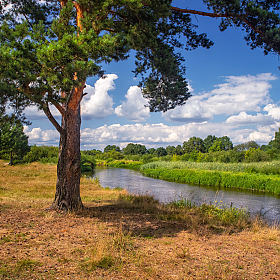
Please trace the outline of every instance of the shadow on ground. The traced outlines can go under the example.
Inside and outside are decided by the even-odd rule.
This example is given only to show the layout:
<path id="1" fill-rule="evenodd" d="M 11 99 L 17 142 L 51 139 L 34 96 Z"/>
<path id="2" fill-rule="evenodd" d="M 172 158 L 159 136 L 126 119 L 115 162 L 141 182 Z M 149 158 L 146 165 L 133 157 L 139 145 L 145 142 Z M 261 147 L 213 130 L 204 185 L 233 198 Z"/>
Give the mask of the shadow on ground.
<path id="1" fill-rule="evenodd" d="M 108 226 L 117 227 L 121 227 L 123 231 L 128 232 L 133 236 L 153 237 L 154 238 L 168 237 L 177 235 L 180 231 L 186 231 L 195 232 L 202 236 L 205 236 L 211 234 L 219 234 L 225 231 L 224 227 L 220 230 L 211 229 L 210 232 L 208 226 L 193 221 L 194 217 L 188 217 L 184 220 L 168 220 L 170 211 L 163 208 L 154 206 L 147 211 L 145 208 L 135 207 L 131 204 L 119 203 L 99 206 L 88 207 L 77 216 L 96 218 L 103 222 L 107 222 Z"/>

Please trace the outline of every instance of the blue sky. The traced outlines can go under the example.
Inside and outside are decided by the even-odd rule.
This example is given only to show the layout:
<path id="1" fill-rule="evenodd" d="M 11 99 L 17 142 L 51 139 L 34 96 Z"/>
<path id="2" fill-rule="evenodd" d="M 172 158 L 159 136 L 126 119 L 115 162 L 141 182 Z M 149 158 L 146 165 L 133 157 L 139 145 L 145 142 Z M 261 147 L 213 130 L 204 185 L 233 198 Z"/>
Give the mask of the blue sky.
<path id="1" fill-rule="evenodd" d="M 185 59 L 186 77 L 193 95 L 184 106 L 176 108 L 165 113 L 150 113 L 144 106 L 147 102 L 142 98 L 140 90 L 137 86 L 138 82 L 131 71 L 135 68 L 133 56 L 125 61 L 104 66 L 108 78 L 99 80 L 94 77 L 87 79 L 86 95 L 82 103 L 81 149 L 102 149 L 109 144 L 114 144 L 123 148 L 129 143 L 141 143 L 148 148 L 181 144 L 193 136 L 204 138 L 209 134 L 219 136 L 228 135 L 235 144 L 253 140 L 261 144 L 266 144 L 274 138 L 275 131 L 280 127 L 280 109 L 279 98 L 280 82 L 279 59 L 277 55 L 264 56 L 262 49 L 250 50 L 243 38 L 245 34 L 242 30 L 233 28 L 220 32 L 218 28 L 219 20 L 200 16 L 193 17 L 193 23 L 198 25 L 197 32 L 205 32 L 215 44 L 210 50 L 200 48 L 193 51 L 181 51 Z M 26 117 L 33 122 L 31 126 L 25 127 L 25 131 L 29 136 L 29 144 L 46 145 L 58 145 L 59 134 L 43 114 L 34 107 L 26 109 Z M 174 1 L 174 6 L 207 11 L 201 0 L 195 1 Z M 53 110 L 54 115 L 58 114 Z"/>

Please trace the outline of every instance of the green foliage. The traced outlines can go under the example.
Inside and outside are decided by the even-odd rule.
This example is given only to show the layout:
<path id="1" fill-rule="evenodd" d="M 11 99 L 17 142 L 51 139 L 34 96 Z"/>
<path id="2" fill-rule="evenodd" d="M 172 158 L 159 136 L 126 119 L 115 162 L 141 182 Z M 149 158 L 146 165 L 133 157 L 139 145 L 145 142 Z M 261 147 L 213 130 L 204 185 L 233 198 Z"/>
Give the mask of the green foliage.
<path id="1" fill-rule="evenodd" d="M 257 148 L 248 148 L 250 149 L 245 152 L 245 158 L 247 162 L 253 162 L 268 161 L 270 158 L 268 154 L 260 149 L 261 148 L 255 149 Z"/>
<path id="2" fill-rule="evenodd" d="M 185 209 L 188 211 L 197 212 L 203 219 L 203 224 L 210 224 L 214 222 L 216 225 L 225 226 L 235 225 L 235 226 L 243 224 L 243 223 L 248 225 L 250 220 L 249 215 L 244 209 L 240 209 L 232 207 L 228 207 L 224 206 L 220 203 L 216 203 L 213 205 L 204 203 L 200 205 L 197 205 L 193 202 L 184 198 L 170 203 L 166 206 L 174 210 L 178 209 Z"/>
<path id="3" fill-rule="evenodd" d="M 217 138 L 214 134 L 214 136 L 210 135 L 209 135 L 203 140 L 204 142 L 204 144 L 206 152 L 208 152 L 210 147 L 212 146 L 214 142 Z"/>
<path id="4" fill-rule="evenodd" d="M 10 165 L 13 165 L 14 159 L 18 160 L 22 160 L 23 156 L 31 149 L 28 145 L 28 136 L 24 134 L 23 130 L 23 126 L 20 120 L 19 120 L 14 116 L 9 116 L 5 115 L 0 118 L 0 151 L 1 155 L 7 156 L 10 160 Z"/>
<path id="5" fill-rule="evenodd" d="M 81 155 L 81 166 L 82 172 L 90 172 L 94 170 L 96 163 L 95 157 L 93 155 L 85 154 L 84 154 L 82 150 Z"/>
<path id="6" fill-rule="evenodd" d="M 177 13 L 171 10 L 171 1 L 149 1 L 146 5 L 139 1 L 121 0 L 113 1 L 103 0 L 94 3 L 90 1 L 80 1 L 75 5 L 72 1 L 67 1 L 62 5 L 57 1 L 50 0 L 37 2 L 31 4 L 21 1 L 8 0 L 1 3 L 0 16 L 1 21 L 0 38 L 0 84 L 2 105 L 8 102 L 12 106 L 22 109 L 29 105 L 31 101 L 46 113 L 50 113 L 48 107 L 50 102 L 56 105 L 65 103 L 70 95 L 73 88 L 81 85 L 87 77 L 104 74 L 100 66 L 113 61 L 120 61 L 128 58 L 130 50 L 136 50 L 136 64 L 135 75 L 141 74 L 144 95 L 149 101 L 151 111 L 165 111 L 178 105 L 182 105 L 190 97 L 184 75 L 183 57 L 175 50 L 184 46 L 179 40 L 180 35 L 186 36 L 187 40 L 186 49 L 194 49 L 200 46 L 209 48 L 213 43 L 207 39 L 205 34 L 197 34 L 188 14 Z M 79 19 L 78 7 L 83 11 L 83 16 Z M 61 91 L 65 94 L 66 99 L 60 95 Z"/>
<path id="7" fill-rule="evenodd" d="M 237 144 L 239 145 L 234 146 L 234 150 L 240 152 L 250 150 L 248 149 L 253 148 L 257 149 L 261 147 L 254 141 L 249 141 L 241 144 Z"/>
<path id="8" fill-rule="evenodd" d="M 168 145 L 165 149 L 167 153 L 167 155 L 169 155 L 174 156 L 172 155 L 176 154 L 176 148 L 173 146 Z"/>
<path id="9" fill-rule="evenodd" d="M 111 151 L 121 152 L 120 147 L 119 147 L 115 145 L 107 145 L 104 149 L 104 153 Z"/>
<path id="10" fill-rule="evenodd" d="M 113 160 L 109 162 L 107 162 L 107 164 L 108 166 L 122 168 L 126 168 L 135 170 L 139 170 L 140 168 L 143 164 L 143 162 L 141 161 L 124 160 Z"/>
<path id="11" fill-rule="evenodd" d="M 39 146 L 33 145 L 35 146 L 31 146 L 31 148 L 29 152 L 24 156 L 24 161 L 28 163 L 34 162 L 39 161 L 37 162 L 48 163 L 57 163 L 58 161 L 59 148 L 58 147 L 50 146 Z"/>
<path id="12" fill-rule="evenodd" d="M 186 143 L 186 140 L 183 144 L 183 149 L 184 153 L 202 152 L 205 152 L 205 148 L 204 144 L 203 139 L 202 139 L 198 137 L 192 136 Z"/>
<path id="13" fill-rule="evenodd" d="M 148 152 L 147 151 L 147 150 L 145 146 L 140 144 L 136 144 L 130 143 L 123 149 L 123 153 L 126 155 L 142 155 Z"/>
<path id="14" fill-rule="evenodd" d="M 167 155 L 167 151 L 162 147 L 159 147 L 159 149 L 158 147 L 154 153 L 154 155 L 158 157 L 162 157 Z"/>
<path id="15" fill-rule="evenodd" d="M 268 175 L 280 175 L 280 161 L 265 162 L 253 163 L 227 163 L 227 164 L 216 162 L 193 162 L 177 161 L 169 162 L 157 161 L 149 163 L 143 165 L 140 170 L 145 172 L 145 169 L 155 169 L 159 168 L 166 169 L 191 169 L 202 170 L 223 171 L 227 171 L 235 173 L 246 172 L 244 173 L 251 172 L 250 170 L 255 170 L 253 172 Z"/>
<path id="16" fill-rule="evenodd" d="M 263 191 L 278 194 L 280 194 L 280 177 L 277 176 L 257 174 L 239 173 L 228 172 L 220 171 L 204 170 L 186 169 L 165 169 L 163 168 L 149 169 L 146 168 L 141 170 L 145 175 L 161 179 L 168 180 L 201 186 L 233 187 L 237 188 L 255 190 Z"/>
<path id="17" fill-rule="evenodd" d="M 222 136 L 224 137 L 219 137 L 214 140 L 212 144 L 208 149 L 209 152 L 213 152 L 224 151 L 232 150 L 233 148 L 233 144 L 228 136 Z"/>
<path id="18" fill-rule="evenodd" d="M 25 155 L 24 160 L 25 162 L 29 163 L 39 161 L 37 162 L 48 163 L 55 163 L 55 165 L 58 161 L 59 149 L 58 147 L 50 146 L 39 146 L 33 145 L 35 146 L 32 146 L 29 152 Z M 96 163 L 95 156 L 91 153 L 87 151 L 87 152 L 82 151 L 81 154 L 81 164 L 82 172 L 89 172 L 94 170 Z"/>

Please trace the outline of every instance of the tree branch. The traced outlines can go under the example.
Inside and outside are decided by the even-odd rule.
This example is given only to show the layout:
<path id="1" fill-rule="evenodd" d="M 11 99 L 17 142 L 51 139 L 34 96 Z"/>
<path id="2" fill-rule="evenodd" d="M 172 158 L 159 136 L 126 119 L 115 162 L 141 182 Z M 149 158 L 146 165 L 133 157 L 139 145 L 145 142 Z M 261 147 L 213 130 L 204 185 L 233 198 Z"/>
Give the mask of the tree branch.
<path id="1" fill-rule="evenodd" d="M 65 116 L 65 109 L 57 102 L 51 101 L 52 105 L 53 104 L 63 117 Z"/>
<path id="2" fill-rule="evenodd" d="M 41 103 L 44 112 L 50 121 L 55 127 L 60 134 L 62 134 L 64 132 L 62 128 L 55 119 L 52 114 L 49 108 L 48 104 L 44 103 L 42 105 Z"/>
<path id="3" fill-rule="evenodd" d="M 184 9 L 176 7 L 171 7 L 171 11 L 176 11 L 176 12 L 192 14 L 197 15 L 205 16 L 215 18 L 237 18 L 244 22 L 246 24 L 253 30 L 261 36 L 263 36 L 263 32 L 254 27 L 246 18 L 248 16 L 245 14 L 233 14 L 223 13 L 225 14 L 214 13 L 199 11 L 188 9 Z"/>
<path id="4" fill-rule="evenodd" d="M 204 16 L 212 17 L 217 18 L 226 17 L 230 17 L 230 15 L 228 14 L 223 14 L 211 13 L 207 12 L 199 11 L 188 9 L 184 9 L 176 7 L 171 7 L 171 9 L 170 10 L 182 13 L 194 14 Z"/>

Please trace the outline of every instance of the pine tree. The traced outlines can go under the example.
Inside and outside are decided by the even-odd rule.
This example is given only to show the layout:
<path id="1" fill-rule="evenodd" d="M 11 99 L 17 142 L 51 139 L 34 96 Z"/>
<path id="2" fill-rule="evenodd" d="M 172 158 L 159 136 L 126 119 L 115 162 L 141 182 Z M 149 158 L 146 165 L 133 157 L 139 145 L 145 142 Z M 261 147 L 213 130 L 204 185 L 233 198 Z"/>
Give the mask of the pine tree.
<path id="1" fill-rule="evenodd" d="M 28 136 L 24 132 L 22 123 L 13 116 L 9 117 L 7 115 L 0 118 L 0 154 L 7 154 L 10 156 L 10 160 L 9 164 L 13 166 L 13 160 L 16 155 L 21 160 L 25 154 L 29 151 L 28 140 Z"/>
<path id="2" fill-rule="evenodd" d="M 233 1 L 203 0 L 210 12 L 204 12 L 174 7 L 171 0 L 100 0 L 96 1 L 82 0 L 23 0 L 6 0 L 0 2 L 0 109 L 4 110 L 8 104 L 20 112 L 27 106 L 34 104 L 43 111 L 60 134 L 60 151 L 58 164 L 56 193 L 52 208 L 66 211 L 83 208 L 80 193 L 81 158 L 80 153 L 80 105 L 84 95 L 84 89 L 87 77 L 98 75 L 105 78 L 101 63 L 127 59 L 132 49 L 136 52 L 136 65 L 135 74 L 142 76 L 141 86 L 143 94 L 147 99 L 151 111 L 165 111 L 179 105 L 183 105 L 190 96 L 184 74 L 185 70 L 184 61 L 177 48 L 195 49 L 199 46 L 209 48 L 213 43 L 203 34 L 197 34 L 191 20 L 190 14 L 221 18 L 220 30 L 223 30 L 229 26 L 243 27 L 247 33 L 246 39 L 251 48 L 262 47 L 265 53 L 274 52 L 279 53 L 279 1 L 266 1 L 258 0 Z M 54 105 L 61 114 L 62 120 L 60 124 L 55 120 L 50 110 L 50 104 Z M 186 38 L 186 44 L 182 44 L 181 37 Z M 185 1 L 190 5 L 192 1 Z"/>

